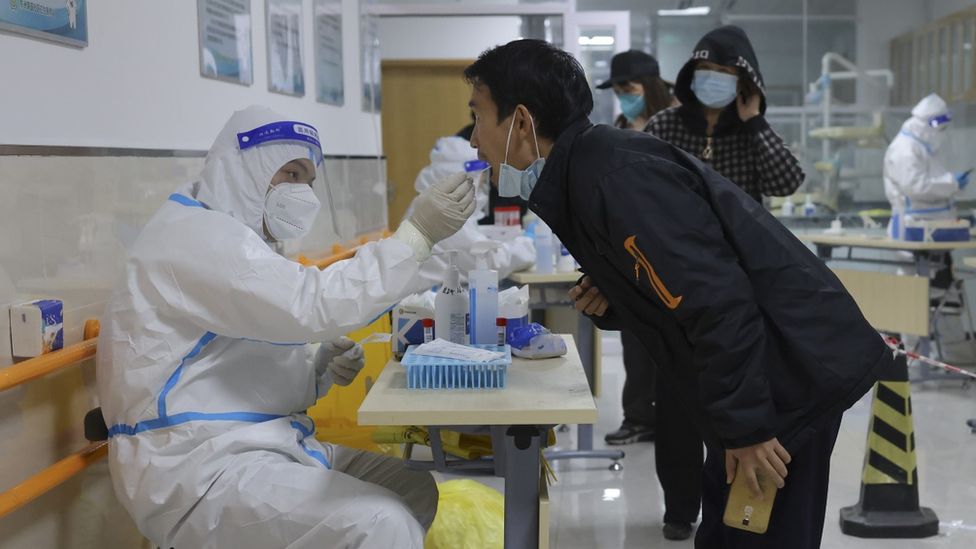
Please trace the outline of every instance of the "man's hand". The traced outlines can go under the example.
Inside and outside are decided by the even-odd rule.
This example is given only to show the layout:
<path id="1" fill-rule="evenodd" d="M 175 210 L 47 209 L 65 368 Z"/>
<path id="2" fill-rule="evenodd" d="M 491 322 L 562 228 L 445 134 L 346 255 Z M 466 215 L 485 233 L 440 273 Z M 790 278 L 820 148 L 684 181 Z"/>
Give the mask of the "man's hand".
<path id="1" fill-rule="evenodd" d="M 754 496 L 761 500 L 762 492 L 757 477 L 757 473 L 774 481 L 778 489 L 782 489 L 785 485 L 785 479 L 788 473 L 786 465 L 790 463 L 792 457 L 780 443 L 774 438 L 763 443 L 739 449 L 726 450 L 725 456 L 727 477 L 727 484 L 731 484 L 736 476 L 737 465 L 741 464 L 741 473 L 746 475 L 746 480 Z"/>
<path id="2" fill-rule="evenodd" d="M 606 312 L 609 306 L 608 300 L 600 292 L 598 288 L 594 287 L 590 276 L 585 276 L 579 285 L 574 286 L 569 292 L 569 296 L 575 301 L 575 309 L 582 313 L 593 316 L 602 317 Z"/>
<path id="3" fill-rule="evenodd" d="M 760 115 L 761 97 L 761 93 L 744 90 L 737 95 L 736 103 L 739 117 L 744 122 Z"/>

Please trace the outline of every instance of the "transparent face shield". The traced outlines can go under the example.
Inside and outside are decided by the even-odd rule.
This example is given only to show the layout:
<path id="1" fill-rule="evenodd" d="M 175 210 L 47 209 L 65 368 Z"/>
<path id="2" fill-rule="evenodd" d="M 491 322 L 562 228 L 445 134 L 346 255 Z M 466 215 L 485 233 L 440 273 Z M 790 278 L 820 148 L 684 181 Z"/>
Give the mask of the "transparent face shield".
<path id="1" fill-rule="evenodd" d="M 322 205 L 310 232 L 301 239 L 301 247 L 306 250 L 322 250 L 334 243 L 343 241 L 349 238 L 341 229 L 343 223 L 336 201 L 341 192 L 337 192 L 335 182 L 330 180 L 330 175 L 326 171 L 317 130 L 308 124 L 294 121 L 282 121 L 265 125 L 237 135 L 239 147 L 242 151 L 250 148 L 272 143 L 299 145 L 308 150 L 308 158 L 314 166 L 314 180 L 312 187 Z"/>
<path id="2" fill-rule="evenodd" d="M 952 120 L 950 113 L 946 113 L 941 115 L 931 118 L 929 122 L 929 126 L 943 131 Z"/>

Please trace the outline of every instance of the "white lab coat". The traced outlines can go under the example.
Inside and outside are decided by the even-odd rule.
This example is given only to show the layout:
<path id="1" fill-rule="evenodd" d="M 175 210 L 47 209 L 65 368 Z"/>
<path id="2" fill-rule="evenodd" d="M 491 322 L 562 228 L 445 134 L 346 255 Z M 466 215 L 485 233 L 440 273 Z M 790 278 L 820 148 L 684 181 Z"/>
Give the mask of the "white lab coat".
<path id="1" fill-rule="evenodd" d="M 894 238 L 902 238 L 905 217 L 917 219 L 956 219 L 956 214 L 953 199 L 960 189 L 954 175 L 945 168 L 939 152 L 944 136 L 943 130 L 931 127 L 928 122 L 931 118 L 947 112 L 946 103 L 936 96 L 928 96 L 913 109 L 913 116 L 907 120 L 886 151 L 883 170 L 885 193 L 892 207 L 892 221 L 889 225 L 889 234 Z"/>
<path id="2" fill-rule="evenodd" d="M 212 148 L 200 180 L 179 190 L 154 214 L 133 246 L 124 274 L 104 313 L 97 357 L 98 394 L 110 433 L 109 464 L 115 492 L 143 534 L 160 547 L 227 548 L 420 547 L 436 506 L 436 489 L 429 474 L 393 474 L 387 457 L 360 455 L 316 441 L 313 422 L 303 413 L 331 385 L 324 372 L 316 372 L 307 342 L 329 341 L 367 323 L 403 297 L 423 287 L 412 247 L 393 238 L 365 245 L 354 258 L 322 270 L 306 268 L 275 253 L 262 237 L 263 201 L 272 176 L 286 161 L 308 157 L 307 146 L 273 143 L 238 151 L 235 134 L 284 118 L 266 109 L 251 108 L 234 114 Z M 381 468 L 394 486 L 371 480 Z"/>
<path id="3" fill-rule="evenodd" d="M 471 252 L 474 243 L 491 240 L 478 229 L 478 221 L 487 215 L 490 182 L 484 176 L 476 188 L 476 211 L 459 232 L 434 245 L 432 257 L 422 265 L 420 276 L 434 286 L 442 283 L 449 267 L 447 252 L 456 251 L 455 263 L 465 280 L 468 272 L 476 268 L 476 258 Z M 447 176 L 463 171 L 465 162 L 477 159 L 477 154 L 468 141 L 459 136 L 439 138 L 430 154 L 430 164 L 422 169 L 415 181 L 415 190 L 420 193 Z M 498 271 L 500 279 L 507 277 L 511 273 L 527 269 L 534 265 L 536 256 L 533 240 L 522 235 L 509 242 L 497 242 L 498 247 L 487 254 L 488 268 Z M 413 207 L 411 203 L 407 216 Z"/>

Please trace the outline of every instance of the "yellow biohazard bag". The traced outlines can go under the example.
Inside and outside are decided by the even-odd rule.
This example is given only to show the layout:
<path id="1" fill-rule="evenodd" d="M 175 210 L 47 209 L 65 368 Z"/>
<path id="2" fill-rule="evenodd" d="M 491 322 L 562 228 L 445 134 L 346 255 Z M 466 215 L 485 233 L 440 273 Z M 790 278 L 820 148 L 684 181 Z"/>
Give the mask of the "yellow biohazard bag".
<path id="1" fill-rule="evenodd" d="M 502 549 L 504 537 L 504 498 L 499 492 L 474 480 L 463 479 L 447 481 L 438 485 L 440 493 L 438 508 L 435 519 L 426 536 L 425 549 Z"/>
<path id="2" fill-rule="evenodd" d="M 359 426 L 357 419 L 358 410 L 368 391 L 393 355 L 389 343 L 371 343 L 363 346 L 365 355 L 365 366 L 353 382 L 345 387 L 336 385 L 307 412 L 316 424 L 316 438 L 321 441 L 402 458 L 402 451 L 400 444 L 377 444 L 373 439 L 374 426 Z M 347 335 L 357 342 L 374 333 L 391 333 L 391 324 L 389 315 L 384 315 L 370 325 Z"/>

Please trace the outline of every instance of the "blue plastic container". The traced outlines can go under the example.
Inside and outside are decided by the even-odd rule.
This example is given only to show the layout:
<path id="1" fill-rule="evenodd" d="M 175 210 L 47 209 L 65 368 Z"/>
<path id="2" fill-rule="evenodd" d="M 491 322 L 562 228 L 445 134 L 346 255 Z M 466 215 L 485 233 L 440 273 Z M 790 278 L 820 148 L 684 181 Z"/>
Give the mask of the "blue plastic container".
<path id="1" fill-rule="evenodd" d="M 499 389 L 505 387 L 507 378 L 507 368 L 512 363 L 511 346 L 500 347 L 496 345 L 472 345 L 472 347 L 505 353 L 505 357 L 491 362 L 473 363 L 443 358 L 418 355 L 412 353 L 416 346 L 409 347 L 401 362 L 407 372 L 407 388 L 412 389 Z"/>

